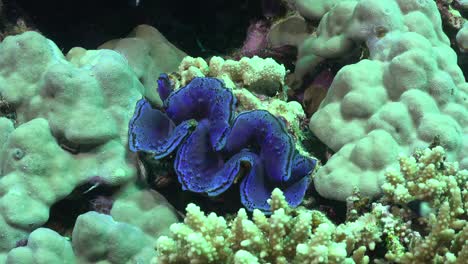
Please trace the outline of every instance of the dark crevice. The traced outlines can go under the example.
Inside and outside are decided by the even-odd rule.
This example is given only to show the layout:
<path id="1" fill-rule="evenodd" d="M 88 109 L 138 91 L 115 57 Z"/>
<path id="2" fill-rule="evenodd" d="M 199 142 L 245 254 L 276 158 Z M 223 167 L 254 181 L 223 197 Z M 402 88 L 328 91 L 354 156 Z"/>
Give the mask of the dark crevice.
<path id="1" fill-rule="evenodd" d="M 96 144 L 90 143 L 86 144 L 73 142 L 69 140 L 61 133 L 56 132 L 54 131 L 50 131 L 53 133 L 54 137 L 56 140 L 58 145 L 64 150 L 72 154 L 85 153 L 93 151 L 98 147 L 102 144 Z"/>
<path id="2" fill-rule="evenodd" d="M 2 96 L 0 93 L 0 117 L 5 117 L 15 122 L 16 120 L 16 112 L 13 106 L 6 101 Z"/>
<path id="3" fill-rule="evenodd" d="M 93 177 L 83 184 L 74 189 L 72 193 L 65 198 L 57 202 L 51 206 L 49 219 L 44 226 L 53 230 L 64 236 L 70 236 L 77 217 L 80 215 L 90 211 L 96 211 L 105 214 L 110 214 L 110 210 L 112 209 L 113 200 L 112 195 L 119 189 L 116 187 L 111 187 L 105 184 L 101 177 Z"/>

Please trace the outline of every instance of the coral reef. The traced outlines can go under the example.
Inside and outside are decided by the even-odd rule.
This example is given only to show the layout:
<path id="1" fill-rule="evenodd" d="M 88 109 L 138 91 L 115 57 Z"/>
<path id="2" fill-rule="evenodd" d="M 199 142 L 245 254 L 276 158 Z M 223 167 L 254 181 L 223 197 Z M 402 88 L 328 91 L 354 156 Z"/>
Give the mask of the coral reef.
<path id="1" fill-rule="evenodd" d="M 240 53 L 246 57 L 250 57 L 256 55 L 261 50 L 266 48 L 268 43 L 267 42 L 268 25 L 267 21 L 261 20 L 251 24 L 247 30 L 247 36 L 241 49 Z"/>
<path id="2" fill-rule="evenodd" d="M 99 174 L 103 181 L 110 185 L 116 185 L 129 181 L 128 177 L 133 175 L 134 169 L 127 166 L 123 167 L 125 160 L 124 154 L 114 145 L 118 144 L 114 142 L 96 148 L 94 153 L 76 154 L 70 154 L 59 146 L 50 131 L 51 129 L 47 121 L 41 118 L 36 118 L 14 129 L 8 137 L 2 149 L 2 162 L 1 167 L 2 177 L 0 182 L 1 194 L 0 201 L 3 205 L 1 215 L 2 229 L 9 234 L 0 241 L 1 249 L 5 250 L 12 249 L 18 240 L 26 237 L 27 233 L 43 225 L 48 219 L 50 206 L 72 192 L 74 188 Z"/>
<path id="3" fill-rule="evenodd" d="M 305 19 L 301 16 L 295 15 L 288 16 L 275 22 L 271 26 L 267 36 L 268 43 L 271 48 L 279 48 L 285 46 L 292 46 L 296 47 L 300 45 L 310 33 L 307 26 Z"/>
<path id="4" fill-rule="evenodd" d="M 386 173 L 389 182 L 384 188 L 384 196 L 380 201 L 373 204 L 370 211 L 339 225 L 333 224 L 321 211 L 309 210 L 300 207 L 295 209 L 289 207 L 280 189 L 275 189 L 269 202 L 272 209 L 272 215 L 268 217 L 255 209 L 251 221 L 244 209 L 240 209 L 235 218 L 230 221 L 213 213 L 206 215 L 194 204 L 189 204 L 184 222 L 171 225 L 171 237 L 163 236 L 157 240 L 157 256 L 152 261 L 156 263 L 345 263 L 463 263 L 468 253 L 468 244 L 465 243 L 468 229 L 468 221 L 466 212 L 468 204 L 468 170 L 458 170 L 457 164 L 445 161 L 445 151 L 441 146 L 416 152 L 413 157 L 400 157 L 401 173 L 391 168 Z M 407 203 L 414 199 L 424 200 L 433 206 L 431 212 L 415 217 Z M 349 207 L 349 214 L 356 214 L 357 208 Z"/>
<path id="5" fill-rule="evenodd" d="M 253 21 L 247 30 L 246 37 L 243 46 L 238 51 L 230 55 L 237 59 L 244 57 L 252 57 L 257 56 L 263 58 L 272 58 L 289 66 L 293 66 L 293 59 L 297 52 L 297 48 L 311 32 L 308 25 L 303 17 L 295 13 L 280 15 L 274 14 L 270 17 L 256 21 Z M 267 2 L 281 2 L 276 0 L 266 1 Z"/>
<path id="6" fill-rule="evenodd" d="M 317 74 L 314 78 L 310 85 L 306 86 L 302 99 L 305 110 L 308 116 L 310 116 L 317 111 L 321 102 L 325 97 L 332 83 L 335 76 L 333 72 L 329 69 L 325 69 Z"/>
<path id="7" fill-rule="evenodd" d="M 423 263 L 432 262 L 441 263 L 445 262 L 456 263 L 462 263 L 468 252 L 468 246 L 465 241 L 468 234 L 468 170 L 459 170 L 458 163 L 447 162 L 445 150 L 438 146 L 431 149 L 419 150 L 411 157 L 403 156 L 399 158 L 400 171 L 393 169 L 388 170 L 385 175 L 387 182 L 382 187 L 385 202 L 394 206 L 394 214 L 405 222 L 405 235 L 411 239 L 402 240 L 409 252 L 388 252 L 388 258 L 399 263 Z M 417 222 L 412 225 L 419 225 L 423 231 L 418 233 L 411 229 L 411 209 L 420 217 Z M 394 235 L 399 230 L 393 230 Z"/>
<path id="8" fill-rule="evenodd" d="M 187 55 L 172 44 L 156 29 L 148 25 L 139 25 L 125 38 L 108 41 L 97 48 L 102 49 L 110 49 L 117 52 L 127 59 L 129 65 L 137 75 L 139 81 L 144 85 L 145 89 L 144 96 L 154 105 L 162 105 L 162 101 L 154 88 L 159 75 L 165 72 L 171 72 L 176 70 L 181 61 Z M 78 48 L 74 48 L 69 52 L 83 52 Z"/>
<path id="9" fill-rule="evenodd" d="M 290 263 L 395 263 L 400 264 L 443 263 L 463 264 L 468 258 L 468 66 L 468 0 L 283 0 L 187 2 L 117 1 L 83 1 L 73 9 L 56 12 L 63 4 L 56 3 L 51 13 L 48 4 L 0 0 L 0 263 L 113 263 L 285 264 Z M 132 30 L 126 37 L 115 39 L 119 32 Z M 84 10 L 88 17 L 74 21 Z M 108 20 L 107 11 L 119 14 Z"/>
<path id="10" fill-rule="evenodd" d="M 304 42 L 300 49 L 296 70 L 297 76 L 302 76 L 325 60 L 340 57 L 364 44 L 370 55 L 357 63 L 345 66 L 336 75 L 325 98 L 310 119 L 310 130 L 336 153 L 318 173 L 314 179 L 315 187 L 322 196 L 343 201 L 358 187 L 363 195 L 378 196 L 381 192 L 380 186 L 384 183 L 383 170 L 393 164 L 400 151 L 409 155 L 415 148 L 427 146 L 438 135 L 450 159 L 459 161 L 462 168 L 468 167 L 467 151 L 468 143 L 467 129 L 468 125 L 467 95 L 468 87 L 457 64 L 456 55 L 441 27 L 441 20 L 436 5 L 433 1 L 384 1 L 362 0 L 358 1 L 341 1 L 331 8 L 320 22 L 316 36 L 312 36 Z"/>
<path id="11" fill-rule="evenodd" d="M 4 262 L 8 251 L 25 241 L 31 232 L 47 223 L 52 206 L 71 195 L 84 195 L 72 193 L 88 183 L 92 187 L 84 193 L 104 185 L 118 190 L 114 197 L 107 198 L 114 202 L 104 206 L 103 210 L 148 232 L 148 238 L 164 232 L 170 224 L 178 221 L 175 213 L 165 199 L 144 187 L 131 191 L 138 178 L 135 158 L 126 148 L 129 122 L 136 102 L 141 96 L 144 88 L 124 58 L 116 52 L 108 50 L 73 52 L 65 57 L 54 43 L 35 32 L 27 32 L 20 35 L 6 37 L 0 44 L 0 91 L 2 103 L 9 112 L 0 118 L 1 133 L 0 140 L 0 201 L 2 205 L 0 223 L 3 235 L 0 240 L 0 262 Z M 145 203 L 144 213 L 137 206 L 134 210 L 144 216 L 137 221 L 129 218 L 125 204 L 134 204 Z M 159 222 L 153 223 L 153 215 L 158 214 Z"/>
<path id="12" fill-rule="evenodd" d="M 340 2 L 343 2 L 343 0 L 283 0 L 291 5 L 293 10 L 297 10 L 301 16 L 310 19 L 315 20 L 319 20 L 337 4 Z"/>
<path id="13" fill-rule="evenodd" d="M 69 264 L 78 263 L 147 263 L 155 256 L 155 252 L 151 247 L 151 241 L 145 236 L 141 230 L 129 224 L 117 222 L 110 216 L 93 212 L 89 212 L 79 216 L 76 222 L 71 241 L 49 229 L 43 228 L 36 229 L 29 237 L 26 246 L 15 248 L 8 253 L 5 263 L 43 264 L 50 263 L 65 263 Z"/>
<path id="14" fill-rule="evenodd" d="M 16 263 L 23 263 L 27 264 L 32 263 L 44 264 L 49 263 L 68 263 L 72 264 L 76 263 L 75 255 L 74 254 L 71 243 L 65 238 L 54 231 L 46 228 L 38 228 L 29 235 L 27 246 L 17 247 L 9 252 L 5 263 L 11 264 Z"/>
<path id="15" fill-rule="evenodd" d="M 375 243 L 379 241 L 382 234 L 380 217 L 386 209 L 380 206 L 375 208 L 373 212 L 364 215 L 354 222 L 337 226 L 327 219 L 325 215 L 318 211 L 311 211 L 299 208 L 294 210 L 289 207 L 281 191 L 277 188 L 273 193 L 269 202 L 273 211 L 271 216 L 267 217 L 257 210 L 253 211 L 253 221 L 249 219 L 244 209 L 239 210 L 235 218 L 229 221 L 212 213 L 206 216 L 198 207 L 192 204 L 187 206 L 187 213 L 184 223 L 175 224 L 171 226 L 171 237 L 163 236 L 158 239 L 157 244 L 158 256 L 154 259 L 154 263 L 319 263 L 364 263 L 368 257 L 364 255 L 367 248 L 374 249 Z"/>
<path id="16" fill-rule="evenodd" d="M 462 9 L 461 3 L 458 2 L 460 1 L 454 0 L 456 1 L 450 0 L 435 0 L 438 9 L 442 19 L 443 23 L 453 29 L 458 30 L 462 27 L 466 20 L 461 14 L 458 9 Z"/>
<path id="17" fill-rule="evenodd" d="M 236 217 L 229 224 L 224 218 L 212 213 L 207 216 L 194 204 L 188 204 L 186 217 L 183 223 L 171 225 L 171 237 L 162 236 L 158 239 L 157 244 L 158 257 L 153 262 L 158 263 L 187 263 L 191 262 L 200 263 L 286 263 L 296 256 L 296 245 L 307 241 L 313 229 L 322 224 L 326 225 L 330 224 L 324 215 L 318 212 L 300 211 L 292 213 L 280 189 L 275 189 L 269 202 L 273 214 L 268 218 L 258 210 L 253 211 L 253 221 L 249 220 L 244 209 L 240 209 Z M 247 258 L 251 262 L 245 262 Z"/>

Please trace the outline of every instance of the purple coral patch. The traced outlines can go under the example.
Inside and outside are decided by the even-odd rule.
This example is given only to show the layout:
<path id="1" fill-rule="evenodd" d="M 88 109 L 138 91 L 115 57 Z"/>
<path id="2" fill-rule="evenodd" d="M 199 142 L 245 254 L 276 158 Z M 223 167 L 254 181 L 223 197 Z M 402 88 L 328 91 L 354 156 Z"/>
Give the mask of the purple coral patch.
<path id="1" fill-rule="evenodd" d="M 176 149 L 179 145 L 190 133 L 197 123 L 192 120 L 188 120 L 183 122 L 177 126 L 165 114 L 158 110 L 152 108 L 148 101 L 141 99 L 137 104 L 135 113 L 129 124 L 129 147 L 132 152 L 141 151 L 152 154 L 157 159 L 165 157 Z"/>
<path id="2" fill-rule="evenodd" d="M 176 124 L 192 118 L 198 121 L 205 118 L 209 120 L 210 133 L 209 134 L 210 142 L 215 150 L 221 150 L 224 145 L 226 136 L 229 130 L 234 111 L 236 100 L 231 91 L 224 87 L 223 83 L 219 80 L 215 78 L 195 78 L 186 86 L 174 92 L 168 97 L 166 110 L 167 114 Z"/>

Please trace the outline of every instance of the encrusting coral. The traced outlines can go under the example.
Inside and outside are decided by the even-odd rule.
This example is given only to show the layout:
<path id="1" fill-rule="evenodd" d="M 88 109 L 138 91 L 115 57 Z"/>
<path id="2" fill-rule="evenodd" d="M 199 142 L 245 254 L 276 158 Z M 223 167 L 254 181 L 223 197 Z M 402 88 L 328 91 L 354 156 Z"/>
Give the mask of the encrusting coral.
<path id="1" fill-rule="evenodd" d="M 458 170 L 457 163 L 445 162 L 445 153 L 442 147 L 438 147 L 417 151 L 413 157 L 400 157 L 401 173 L 389 168 L 386 176 L 389 182 L 384 188 L 384 196 L 377 202 L 372 204 L 370 211 L 354 218 L 349 218 L 344 224 L 334 225 L 322 212 L 299 207 L 295 209 L 290 207 L 279 189 L 274 190 L 269 202 L 272 212 L 271 216 L 267 216 L 258 210 L 254 210 L 251 221 L 244 209 L 240 209 L 234 219 L 228 220 L 213 213 L 206 215 L 194 204 L 188 204 L 184 223 L 173 224 L 170 229 L 172 235 L 160 237 L 157 242 L 157 257 L 153 258 L 153 263 L 234 263 L 238 264 L 251 263 L 351 263 L 443 263 L 464 263 L 468 254 L 468 228 L 466 211 L 468 207 L 468 170 Z M 410 201 L 421 199 L 433 206 L 431 211 L 424 215 L 421 210 L 412 211 Z"/>

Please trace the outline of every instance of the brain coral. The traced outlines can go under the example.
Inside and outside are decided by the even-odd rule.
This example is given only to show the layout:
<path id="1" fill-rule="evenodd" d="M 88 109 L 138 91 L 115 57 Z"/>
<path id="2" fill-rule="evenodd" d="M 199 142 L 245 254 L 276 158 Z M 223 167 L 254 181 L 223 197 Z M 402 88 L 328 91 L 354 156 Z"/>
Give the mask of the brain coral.
<path id="1" fill-rule="evenodd" d="M 326 97 L 310 121 L 310 129 L 325 143 L 337 152 L 317 174 L 313 181 L 320 194 L 326 197 L 341 200 L 352 194 L 353 188 L 358 187 L 364 195 L 375 196 L 381 192 L 380 187 L 384 181 L 383 169 L 392 163 L 400 152 L 408 154 L 414 150 L 428 145 L 437 137 L 446 150 L 449 158 L 460 162 L 461 168 L 468 168 L 468 86 L 457 63 L 456 53 L 451 49 L 449 40 L 442 30 L 441 19 L 434 1 L 424 0 L 394 0 L 388 1 L 366 0 L 339 1 L 320 21 L 317 34 L 306 40 L 300 48 L 297 69 L 298 75 L 303 75 L 320 62 L 326 59 L 338 57 L 357 48 L 359 44 L 364 43 L 370 55 L 357 63 L 343 67 L 336 76 Z"/>
<path id="2" fill-rule="evenodd" d="M 309 183 L 309 177 L 315 167 L 316 160 L 301 155 L 297 152 L 294 142 L 281 121 L 265 110 L 258 110 L 243 112 L 234 118 L 236 100 L 231 90 L 226 88 L 220 80 L 206 77 L 193 79 L 188 85 L 172 92 L 165 101 L 164 113 L 157 109 L 153 109 L 144 98 L 137 105 L 136 113 L 129 124 L 130 150 L 146 152 L 156 159 L 164 157 L 177 149 L 174 167 L 179 181 L 184 189 L 213 196 L 220 194 L 230 187 L 242 172 L 241 168 L 248 164 L 246 175 L 241 184 L 241 201 L 250 210 L 256 208 L 267 211 L 269 207 L 267 201 L 274 187 L 282 188 L 291 205 L 296 206 L 301 202 Z M 164 81 L 168 75 L 161 75 L 159 90 L 168 90 L 163 87 L 169 83 Z"/>

